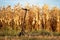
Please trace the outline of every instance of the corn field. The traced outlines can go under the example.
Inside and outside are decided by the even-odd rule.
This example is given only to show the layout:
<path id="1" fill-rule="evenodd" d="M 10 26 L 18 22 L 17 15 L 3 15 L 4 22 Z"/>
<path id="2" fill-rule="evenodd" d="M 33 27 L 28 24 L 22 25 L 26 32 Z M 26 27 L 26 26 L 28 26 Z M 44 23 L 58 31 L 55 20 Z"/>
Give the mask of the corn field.
<path id="1" fill-rule="evenodd" d="M 0 8 L 0 34 L 2 34 L 4 32 L 6 35 L 8 30 L 8 34 L 12 33 L 13 34 L 17 33 L 18 35 L 20 31 L 21 33 L 22 28 L 23 28 L 25 32 L 29 32 L 30 30 L 30 32 L 34 30 L 36 31 L 37 29 L 37 31 L 40 30 L 44 29 L 44 30 L 52 32 L 60 32 L 60 9 L 56 7 L 50 8 L 49 7 L 49 6 L 45 4 L 41 9 L 40 7 L 35 5 L 31 6 L 27 5 L 25 7 L 21 7 L 21 5 L 20 4 L 16 4 L 13 8 L 9 5 L 5 7 Z M 23 10 L 26 9 L 28 10 Z"/>

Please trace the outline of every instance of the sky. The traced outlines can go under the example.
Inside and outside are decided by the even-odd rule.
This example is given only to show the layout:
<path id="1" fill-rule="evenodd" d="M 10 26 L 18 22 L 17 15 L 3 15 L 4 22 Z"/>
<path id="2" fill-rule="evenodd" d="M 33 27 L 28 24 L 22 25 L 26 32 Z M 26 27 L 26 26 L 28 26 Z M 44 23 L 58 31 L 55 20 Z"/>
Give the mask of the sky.
<path id="1" fill-rule="evenodd" d="M 50 7 L 58 6 L 56 7 L 60 8 L 60 0 L 0 0 L 0 7 L 10 5 L 13 7 L 14 5 L 19 3 L 23 6 L 27 3 L 29 3 L 31 5 L 35 5 L 44 6 L 42 5 L 46 4 Z"/>

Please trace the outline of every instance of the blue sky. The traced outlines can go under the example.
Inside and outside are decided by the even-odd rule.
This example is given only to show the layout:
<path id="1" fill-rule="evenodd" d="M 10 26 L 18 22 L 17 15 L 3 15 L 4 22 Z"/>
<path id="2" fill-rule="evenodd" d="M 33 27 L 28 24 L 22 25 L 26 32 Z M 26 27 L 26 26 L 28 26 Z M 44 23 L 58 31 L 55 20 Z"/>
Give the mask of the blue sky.
<path id="1" fill-rule="evenodd" d="M 24 6 L 27 2 L 28 3 L 31 5 L 36 5 L 43 6 L 45 4 L 49 5 L 51 7 L 58 6 L 56 7 L 60 8 L 60 0 L 0 0 L 0 6 L 4 6 L 9 5 L 13 6 L 18 3 L 19 3 Z"/>

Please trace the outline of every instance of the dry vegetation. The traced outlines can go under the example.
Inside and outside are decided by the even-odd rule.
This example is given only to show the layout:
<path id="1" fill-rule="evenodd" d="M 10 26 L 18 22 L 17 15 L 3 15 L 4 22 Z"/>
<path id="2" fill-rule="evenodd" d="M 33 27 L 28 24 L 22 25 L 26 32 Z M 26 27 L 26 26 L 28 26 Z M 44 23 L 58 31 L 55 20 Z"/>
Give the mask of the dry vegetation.
<path id="1" fill-rule="evenodd" d="M 23 7 L 20 6 L 19 4 L 15 5 L 12 9 L 11 6 L 9 5 L 7 7 L 0 8 L 0 35 L 18 35 L 21 31 L 22 30 L 22 27 L 23 27 L 23 29 L 25 30 L 25 32 L 38 31 L 38 30 L 42 30 L 42 29 L 48 31 L 48 32 L 60 32 L 60 9 L 56 7 L 53 7 L 52 9 L 49 9 L 48 5 L 45 5 L 41 8 L 39 6 L 33 5 L 33 6 L 26 5 L 24 8 L 26 8 L 28 11 L 26 12 L 26 10 L 23 10 Z M 23 16 L 26 15 L 26 17 Z M 24 25 L 24 26 L 21 26 Z M 26 14 L 25 13 L 26 12 Z M 26 19 L 24 20 L 24 19 Z M 23 24 L 23 23 L 25 23 Z"/>
<path id="2" fill-rule="evenodd" d="M 24 36 L 20 37 L 16 36 L 7 36 L 9 37 L 6 36 L 4 37 L 0 37 L 0 40 L 60 40 L 60 37 L 56 36 L 58 37 L 50 36 L 52 37 L 48 36 L 43 36 L 45 37 L 41 36 L 36 37 L 38 36 L 32 37 L 34 36 Z"/>

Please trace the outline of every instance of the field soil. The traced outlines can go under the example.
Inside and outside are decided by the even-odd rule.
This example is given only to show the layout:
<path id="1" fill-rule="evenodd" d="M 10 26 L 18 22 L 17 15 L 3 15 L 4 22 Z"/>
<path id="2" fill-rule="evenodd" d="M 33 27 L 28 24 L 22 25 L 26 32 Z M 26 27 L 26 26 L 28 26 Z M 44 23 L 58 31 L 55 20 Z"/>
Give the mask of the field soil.
<path id="1" fill-rule="evenodd" d="M 0 36 L 0 40 L 60 40 L 60 36 L 29 36 L 25 35 L 27 36 Z"/>

